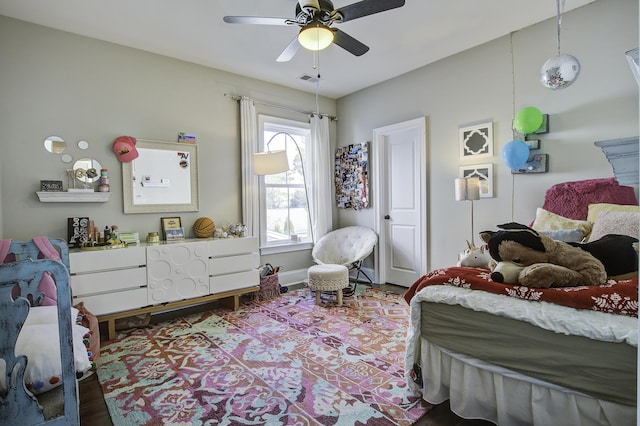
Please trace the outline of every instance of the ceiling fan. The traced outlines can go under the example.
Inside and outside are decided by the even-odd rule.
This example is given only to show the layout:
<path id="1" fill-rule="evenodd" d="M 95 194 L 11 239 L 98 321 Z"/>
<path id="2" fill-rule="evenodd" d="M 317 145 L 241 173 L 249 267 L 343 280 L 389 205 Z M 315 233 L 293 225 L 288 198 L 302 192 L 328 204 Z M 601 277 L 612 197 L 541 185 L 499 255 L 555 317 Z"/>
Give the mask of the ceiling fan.
<path id="1" fill-rule="evenodd" d="M 223 21 L 229 23 L 287 26 L 297 26 L 301 27 L 299 34 L 293 38 L 277 59 L 278 62 L 286 62 L 292 59 L 301 46 L 311 50 L 321 50 L 334 43 L 349 52 L 356 56 L 360 56 L 368 51 L 369 47 L 337 28 L 330 28 L 334 23 L 338 24 L 377 13 L 400 7 L 405 4 L 405 0 L 363 0 L 335 10 L 333 4 L 330 0 L 298 0 L 294 18 L 259 17 L 245 16 L 224 16 Z"/>

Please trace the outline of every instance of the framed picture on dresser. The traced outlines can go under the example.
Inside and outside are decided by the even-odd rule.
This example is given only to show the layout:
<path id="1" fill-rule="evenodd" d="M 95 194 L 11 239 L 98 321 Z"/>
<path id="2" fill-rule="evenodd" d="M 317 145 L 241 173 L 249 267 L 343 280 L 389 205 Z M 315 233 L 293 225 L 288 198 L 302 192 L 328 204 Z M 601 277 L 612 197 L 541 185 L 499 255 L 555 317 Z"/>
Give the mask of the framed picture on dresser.
<path id="1" fill-rule="evenodd" d="M 181 217 L 162 217 L 161 222 L 162 238 L 167 241 L 167 230 L 171 236 L 176 236 L 176 230 L 182 230 Z M 184 233 L 183 236 L 184 238 Z"/>

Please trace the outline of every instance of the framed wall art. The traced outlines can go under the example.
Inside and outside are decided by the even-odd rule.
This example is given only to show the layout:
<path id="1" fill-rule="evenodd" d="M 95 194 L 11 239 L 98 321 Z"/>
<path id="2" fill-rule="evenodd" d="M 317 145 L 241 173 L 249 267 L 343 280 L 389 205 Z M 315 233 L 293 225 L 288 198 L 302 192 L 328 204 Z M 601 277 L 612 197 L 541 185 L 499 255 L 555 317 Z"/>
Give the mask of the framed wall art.
<path id="1" fill-rule="evenodd" d="M 368 166 L 368 142 L 364 142 L 359 144 L 354 144 L 343 147 L 337 148 L 335 159 L 335 174 L 336 200 L 338 208 L 353 209 L 357 210 L 369 207 L 369 189 Z"/>
<path id="2" fill-rule="evenodd" d="M 122 163 L 122 172 L 124 213 L 176 212 L 199 211 L 197 159 L 197 145 L 189 143 L 175 143 L 137 139 L 136 146 L 139 156 L 132 161 Z"/>
<path id="3" fill-rule="evenodd" d="M 480 164 L 460 166 L 459 171 L 459 177 L 461 178 L 478 177 L 480 181 L 480 198 L 493 198 L 493 163 L 487 163 L 485 164 Z"/>
<path id="4" fill-rule="evenodd" d="M 468 160 L 493 156 L 493 124 L 491 120 L 483 123 L 459 127 L 459 154 L 460 160 Z"/>

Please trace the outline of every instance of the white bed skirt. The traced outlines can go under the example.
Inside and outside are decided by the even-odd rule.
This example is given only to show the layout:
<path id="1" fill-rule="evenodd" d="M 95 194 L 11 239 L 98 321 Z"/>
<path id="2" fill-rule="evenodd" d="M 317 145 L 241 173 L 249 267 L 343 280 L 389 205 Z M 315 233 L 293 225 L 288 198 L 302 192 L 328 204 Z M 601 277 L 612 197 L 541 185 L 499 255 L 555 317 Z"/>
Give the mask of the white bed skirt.
<path id="1" fill-rule="evenodd" d="M 423 399 L 436 405 L 449 399 L 452 411 L 464 418 L 488 420 L 502 426 L 533 425 L 563 425 L 572 426 L 601 425 L 623 426 L 636 424 L 636 408 L 605 401 L 559 386 L 535 379 L 471 357 L 446 350 L 421 338 L 420 346 L 423 387 Z"/>

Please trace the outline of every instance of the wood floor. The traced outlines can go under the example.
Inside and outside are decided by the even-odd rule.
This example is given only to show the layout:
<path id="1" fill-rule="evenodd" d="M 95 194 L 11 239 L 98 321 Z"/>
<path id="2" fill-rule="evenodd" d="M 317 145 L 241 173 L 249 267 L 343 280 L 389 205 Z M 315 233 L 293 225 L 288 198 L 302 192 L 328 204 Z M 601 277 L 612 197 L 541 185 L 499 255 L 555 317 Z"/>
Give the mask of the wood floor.
<path id="1" fill-rule="evenodd" d="M 96 373 L 80 381 L 79 386 L 80 408 L 80 421 L 81 425 L 94 426 L 112 426 L 112 422 L 103 396 L 102 390 L 98 381 Z"/>
<path id="2" fill-rule="evenodd" d="M 94 374 L 82 380 L 79 384 L 80 408 L 80 419 L 81 425 L 92 426 L 112 426 L 112 422 L 96 374 Z M 479 426 L 492 425 L 492 423 L 483 421 L 466 420 L 459 417 L 452 412 L 449 408 L 448 403 L 443 403 L 433 408 L 422 418 L 414 426 Z M 391 285 L 376 285 L 376 287 L 395 292 L 402 293 L 406 290 L 405 288 Z M 184 310 L 171 313 L 154 316 L 153 321 L 163 320 L 170 316 L 183 315 L 185 314 Z M 106 335 L 105 330 L 101 330 L 101 338 L 106 340 Z"/>

